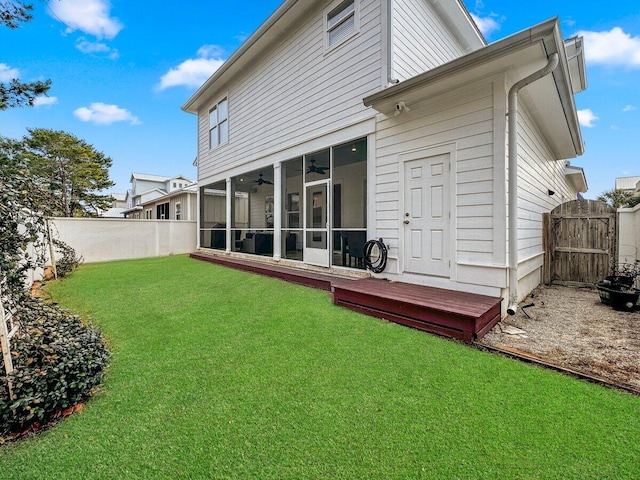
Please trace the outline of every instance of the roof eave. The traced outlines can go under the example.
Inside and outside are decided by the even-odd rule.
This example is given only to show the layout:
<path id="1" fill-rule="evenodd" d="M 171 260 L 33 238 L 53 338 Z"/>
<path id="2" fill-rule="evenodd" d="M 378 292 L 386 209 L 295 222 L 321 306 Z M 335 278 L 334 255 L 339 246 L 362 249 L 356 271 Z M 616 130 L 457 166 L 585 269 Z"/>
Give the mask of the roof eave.
<path id="1" fill-rule="evenodd" d="M 569 178 L 569 179 L 578 192 L 583 193 L 587 192 L 588 186 L 586 176 L 583 168 L 579 167 L 571 166 L 567 166 L 565 169 L 565 176 Z"/>
<path id="2" fill-rule="evenodd" d="M 566 120 L 572 147 L 568 149 L 564 148 L 556 153 L 559 159 L 570 158 L 584 154 L 584 148 L 576 110 L 563 42 L 561 36 L 557 17 L 551 19 L 480 49 L 400 83 L 382 90 L 363 99 L 364 105 L 375 109 L 384 113 L 384 105 L 404 95 L 421 88 L 426 88 L 439 82 L 443 82 L 457 75 L 481 67 L 492 61 L 518 52 L 541 42 L 546 55 L 556 52 L 561 56 L 560 65 L 553 74 L 553 78 Z"/>
<path id="3" fill-rule="evenodd" d="M 558 23 L 555 18 L 529 29 L 519 32 L 504 39 L 477 50 L 397 84 L 384 89 L 363 99 L 364 105 L 374 107 L 399 95 L 417 88 L 431 84 L 483 64 L 493 59 L 501 57 L 527 46 L 540 41 L 543 37 L 550 35 Z"/>

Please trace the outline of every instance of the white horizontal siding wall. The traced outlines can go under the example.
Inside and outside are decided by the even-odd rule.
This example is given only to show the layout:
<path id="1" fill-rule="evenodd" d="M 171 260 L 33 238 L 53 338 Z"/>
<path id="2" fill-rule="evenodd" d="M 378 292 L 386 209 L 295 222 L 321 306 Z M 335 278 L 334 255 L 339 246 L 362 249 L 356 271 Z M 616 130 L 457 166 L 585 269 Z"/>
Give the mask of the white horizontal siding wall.
<path id="1" fill-rule="evenodd" d="M 518 116 L 518 256 L 519 264 L 518 275 L 521 284 L 526 283 L 522 288 L 523 292 L 528 292 L 542 281 L 540 269 L 544 259 L 542 220 L 542 215 L 549 212 L 562 203 L 575 199 L 577 193 L 565 175 L 565 160 L 556 160 L 547 142 L 532 118 L 527 112 L 527 108 L 523 101 L 520 105 Z M 522 280 L 531 273 L 535 278 Z M 549 190 L 553 191 L 555 195 L 549 195 Z"/>
<path id="2" fill-rule="evenodd" d="M 360 0 L 360 32 L 338 47 L 326 52 L 324 47 L 325 25 L 324 11 L 329 2 L 318 2 L 317 7 L 308 13 L 296 29 L 283 35 L 283 41 L 256 59 L 256 63 L 231 85 L 224 86 L 211 100 L 210 106 L 228 94 L 229 101 L 229 143 L 210 151 L 208 143 L 208 107 L 199 112 L 199 179 L 223 178 L 221 174 L 241 165 L 256 161 L 255 165 L 244 169 L 261 168 L 260 159 L 277 152 L 373 117 L 375 111 L 362 105 L 362 98 L 381 89 L 381 25 L 380 2 Z"/>
<path id="3" fill-rule="evenodd" d="M 404 170 L 399 158 L 403 153 L 451 144 L 455 152 L 451 167 L 451 188 L 455 189 L 454 202 L 450 207 L 455 231 L 450 234 L 453 245 L 451 256 L 453 267 L 451 280 L 432 278 L 410 280 L 437 286 L 452 287 L 457 281 L 459 289 L 497 295 L 504 286 L 506 257 L 505 230 L 504 151 L 493 144 L 504 145 L 504 122 L 503 79 L 490 79 L 443 94 L 418 103 L 411 103 L 411 112 L 404 112 L 398 116 L 380 116 L 376 137 L 375 196 L 375 238 L 382 237 L 389 248 L 389 265 L 385 273 L 402 275 L 403 221 L 404 196 L 400 188 Z M 479 272 L 476 267 L 486 268 Z"/>
<path id="4" fill-rule="evenodd" d="M 423 0 L 394 0 L 393 7 L 392 29 L 393 33 L 393 77 L 401 81 L 410 78 L 457 58 L 466 52 L 452 34 L 450 30 L 442 21 L 430 2 Z"/>

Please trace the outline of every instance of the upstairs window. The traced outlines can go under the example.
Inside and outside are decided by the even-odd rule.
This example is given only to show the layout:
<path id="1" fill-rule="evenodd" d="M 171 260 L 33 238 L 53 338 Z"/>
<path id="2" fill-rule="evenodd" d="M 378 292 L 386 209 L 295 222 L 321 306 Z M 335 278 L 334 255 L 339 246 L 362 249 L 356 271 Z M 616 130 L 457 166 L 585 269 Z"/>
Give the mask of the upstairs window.
<path id="1" fill-rule="evenodd" d="M 354 0 L 345 0 L 327 14 L 326 28 L 327 32 L 327 46 L 330 48 L 344 41 L 357 32 L 357 14 Z"/>
<path id="2" fill-rule="evenodd" d="M 209 110 L 209 128 L 210 150 L 228 141 L 228 103 L 227 98 L 226 97 Z"/>

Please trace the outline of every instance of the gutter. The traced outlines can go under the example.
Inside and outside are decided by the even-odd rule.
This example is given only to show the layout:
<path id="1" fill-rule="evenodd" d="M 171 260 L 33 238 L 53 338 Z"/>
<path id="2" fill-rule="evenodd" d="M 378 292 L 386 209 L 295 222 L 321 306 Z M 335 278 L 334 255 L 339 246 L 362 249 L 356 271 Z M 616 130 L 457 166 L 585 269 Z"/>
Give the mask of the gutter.
<path id="1" fill-rule="evenodd" d="M 507 308 L 507 313 L 512 316 L 516 313 L 518 302 L 517 285 L 518 281 L 517 274 L 518 255 L 517 251 L 518 227 L 517 213 L 518 205 L 518 189 L 517 185 L 518 171 L 518 147 L 517 143 L 518 103 L 518 94 L 521 89 L 534 82 L 552 73 L 559 64 L 559 57 L 557 53 L 552 53 L 548 58 L 546 66 L 515 83 L 510 89 L 508 95 L 508 181 L 509 191 L 508 200 L 509 236 L 508 240 L 509 250 L 509 304 Z"/>

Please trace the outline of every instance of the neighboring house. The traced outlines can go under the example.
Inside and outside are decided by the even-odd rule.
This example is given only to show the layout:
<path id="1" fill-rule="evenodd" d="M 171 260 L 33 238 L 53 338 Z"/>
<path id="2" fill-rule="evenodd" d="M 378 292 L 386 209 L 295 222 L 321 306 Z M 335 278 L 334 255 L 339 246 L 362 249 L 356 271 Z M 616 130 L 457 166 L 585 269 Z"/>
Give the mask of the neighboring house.
<path id="1" fill-rule="evenodd" d="M 107 210 L 100 212 L 99 216 L 107 218 L 123 218 L 123 213 L 126 209 L 127 205 L 126 200 L 126 194 L 122 193 L 112 193 L 111 195 L 114 200 L 111 207 Z"/>
<path id="2" fill-rule="evenodd" d="M 123 212 L 125 218 L 144 219 L 190 220 L 197 220 L 197 184 L 183 176 L 169 177 L 136 173 L 132 173 L 130 181 L 132 186 L 126 195 L 126 208 Z"/>
<path id="3" fill-rule="evenodd" d="M 620 177 L 615 179 L 615 190 L 622 190 L 629 193 L 633 194 L 635 196 L 640 196 L 640 176 L 633 176 L 629 177 Z"/>
<path id="4" fill-rule="evenodd" d="M 389 249 L 386 270 L 376 275 L 387 279 L 503 297 L 503 311 L 541 282 L 543 259 L 542 214 L 586 191 L 584 171 L 564 160 L 583 154 L 583 144 L 573 95 L 586 87 L 583 41 L 579 36 L 564 42 L 555 18 L 488 46 L 460 0 L 288 0 L 225 62 L 183 106 L 184 111 L 198 115 L 198 182 L 201 196 L 209 188 L 227 196 L 224 211 L 200 200 L 199 246 L 234 252 L 254 253 L 305 269 L 309 265 L 331 268 L 363 268 L 362 245 L 366 239 L 382 239 Z M 519 90 L 521 81 L 537 71 L 541 76 Z M 517 222 L 509 229 L 508 217 Z"/>

